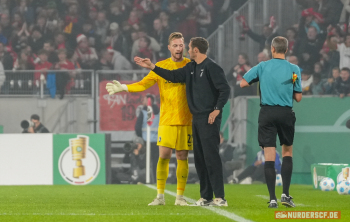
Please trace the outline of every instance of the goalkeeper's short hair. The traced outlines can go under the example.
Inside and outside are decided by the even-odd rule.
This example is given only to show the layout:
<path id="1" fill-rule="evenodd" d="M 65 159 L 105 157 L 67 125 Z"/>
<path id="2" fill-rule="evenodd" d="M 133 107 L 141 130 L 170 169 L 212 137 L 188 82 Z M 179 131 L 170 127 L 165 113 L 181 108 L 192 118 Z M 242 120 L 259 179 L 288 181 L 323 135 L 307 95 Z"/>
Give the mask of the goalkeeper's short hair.
<path id="1" fill-rule="evenodd" d="M 180 39 L 184 40 L 184 38 L 182 34 L 183 33 L 178 32 L 175 32 L 171 33 L 168 40 L 168 44 L 170 45 L 171 41 L 173 41 L 175 39 Z"/>

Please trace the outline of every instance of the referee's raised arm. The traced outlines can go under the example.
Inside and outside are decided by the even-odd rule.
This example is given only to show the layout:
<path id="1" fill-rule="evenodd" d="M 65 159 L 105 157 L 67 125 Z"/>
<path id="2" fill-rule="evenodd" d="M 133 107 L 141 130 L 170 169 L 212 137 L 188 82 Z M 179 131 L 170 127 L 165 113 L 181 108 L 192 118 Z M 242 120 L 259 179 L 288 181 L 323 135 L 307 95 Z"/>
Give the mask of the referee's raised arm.
<path id="1" fill-rule="evenodd" d="M 259 63 L 245 74 L 240 84 L 241 87 L 248 87 L 253 83 L 259 81 L 260 95 L 260 103 L 261 107 L 259 115 L 258 126 L 258 137 L 259 145 L 264 149 L 265 165 L 265 177 L 270 197 L 269 208 L 277 208 L 278 206 L 275 194 L 275 187 L 276 173 L 275 169 L 276 147 L 276 137 L 279 136 L 283 159 L 281 173 L 283 184 L 283 192 L 281 198 L 281 204 L 290 207 L 295 207 L 292 198 L 289 194 L 289 188 L 291 180 L 293 164 L 292 160 L 292 156 L 295 126 L 296 117 L 292 109 L 293 105 L 293 98 L 296 102 L 300 102 L 302 98 L 301 77 L 300 70 L 298 66 L 292 64 L 285 60 L 285 54 L 288 49 L 288 39 L 278 36 L 273 39 L 271 45 L 272 59 L 268 61 Z"/>

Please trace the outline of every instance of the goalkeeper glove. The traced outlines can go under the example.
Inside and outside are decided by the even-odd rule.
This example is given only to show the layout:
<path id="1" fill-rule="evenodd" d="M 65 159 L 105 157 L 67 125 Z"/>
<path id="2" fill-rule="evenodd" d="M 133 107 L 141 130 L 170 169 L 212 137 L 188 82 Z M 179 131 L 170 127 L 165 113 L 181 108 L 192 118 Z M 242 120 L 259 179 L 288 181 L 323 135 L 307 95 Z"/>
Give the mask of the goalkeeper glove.
<path id="1" fill-rule="evenodd" d="M 113 80 L 113 83 L 107 83 L 106 86 L 106 90 L 108 91 L 109 95 L 114 95 L 112 94 L 120 92 L 124 91 L 128 92 L 128 89 L 126 85 L 124 84 L 120 84 L 120 82 L 115 80 Z"/>

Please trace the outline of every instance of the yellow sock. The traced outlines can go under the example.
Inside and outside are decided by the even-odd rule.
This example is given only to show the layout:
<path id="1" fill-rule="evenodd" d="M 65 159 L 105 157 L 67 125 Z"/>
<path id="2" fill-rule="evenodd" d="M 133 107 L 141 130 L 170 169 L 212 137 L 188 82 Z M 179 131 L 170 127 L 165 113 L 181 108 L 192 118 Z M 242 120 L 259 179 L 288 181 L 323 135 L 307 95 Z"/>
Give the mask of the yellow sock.
<path id="1" fill-rule="evenodd" d="M 169 163 L 170 159 L 165 159 L 159 158 L 157 166 L 157 188 L 158 194 L 164 194 L 165 187 L 166 181 L 168 177 L 169 171 Z"/>
<path id="2" fill-rule="evenodd" d="M 184 160 L 177 160 L 178 165 L 177 166 L 177 173 L 176 171 L 177 177 L 177 195 L 183 195 L 184 193 L 185 187 L 186 185 L 189 172 L 188 161 L 188 159 Z"/>

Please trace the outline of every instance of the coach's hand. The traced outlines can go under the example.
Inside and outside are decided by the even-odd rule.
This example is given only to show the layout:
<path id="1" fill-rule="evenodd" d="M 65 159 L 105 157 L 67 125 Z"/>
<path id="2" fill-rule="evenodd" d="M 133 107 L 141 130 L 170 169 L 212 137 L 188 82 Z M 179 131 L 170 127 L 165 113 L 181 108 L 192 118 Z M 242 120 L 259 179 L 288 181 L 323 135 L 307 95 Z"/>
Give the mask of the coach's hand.
<path id="1" fill-rule="evenodd" d="M 151 62 L 149 58 L 146 58 L 144 59 L 137 56 L 133 58 L 135 59 L 134 60 L 136 64 L 144 68 L 146 68 L 152 70 L 155 68 L 155 65 Z"/>
<path id="2" fill-rule="evenodd" d="M 216 117 L 220 114 L 220 110 L 215 110 L 209 114 L 208 122 L 209 124 L 213 124 L 215 120 Z"/>
<path id="3" fill-rule="evenodd" d="M 115 80 L 113 80 L 113 83 L 107 83 L 106 86 L 106 90 L 108 91 L 109 95 L 114 95 L 112 94 L 120 92 L 124 91 L 128 91 L 128 89 L 126 85 L 124 84 L 120 84 L 120 82 Z"/>

